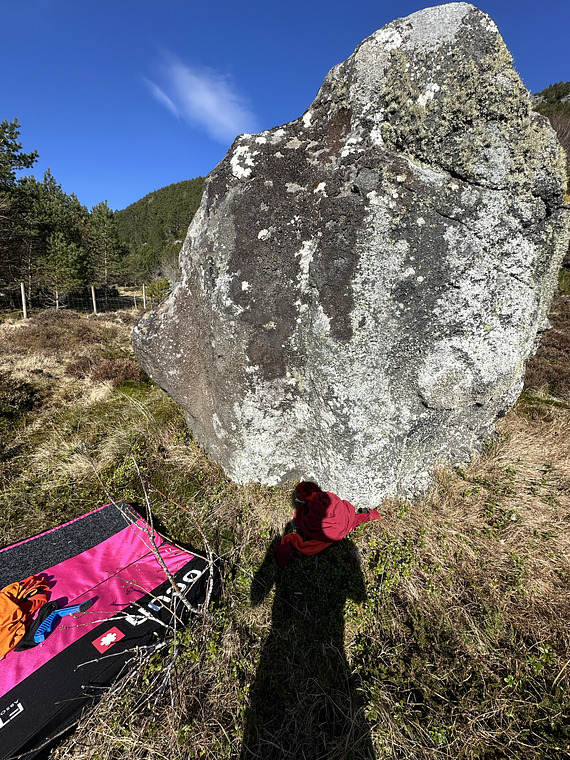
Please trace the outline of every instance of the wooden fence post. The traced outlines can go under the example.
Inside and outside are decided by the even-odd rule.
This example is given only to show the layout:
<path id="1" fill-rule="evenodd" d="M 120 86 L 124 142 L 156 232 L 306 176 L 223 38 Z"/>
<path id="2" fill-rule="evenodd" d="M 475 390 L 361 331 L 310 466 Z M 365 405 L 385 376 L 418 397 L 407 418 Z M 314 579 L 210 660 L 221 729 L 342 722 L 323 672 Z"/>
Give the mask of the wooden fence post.
<path id="1" fill-rule="evenodd" d="M 146 302 L 146 286 L 143 282 L 142 288 L 143 298 L 143 307 L 145 310 L 147 305 Z"/>
<path id="2" fill-rule="evenodd" d="M 91 289 L 91 291 L 93 307 L 93 312 L 96 316 L 97 312 L 97 308 L 95 290 L 95 288 L 92 284 Z"/>
<path id="3" fill-rule="evenodd" d="M 27 307 L 25 291 L 25 287 L 23 282 L 21 282 L 21 293 L 22 307 L 24 320 L 28 318 Z"/>

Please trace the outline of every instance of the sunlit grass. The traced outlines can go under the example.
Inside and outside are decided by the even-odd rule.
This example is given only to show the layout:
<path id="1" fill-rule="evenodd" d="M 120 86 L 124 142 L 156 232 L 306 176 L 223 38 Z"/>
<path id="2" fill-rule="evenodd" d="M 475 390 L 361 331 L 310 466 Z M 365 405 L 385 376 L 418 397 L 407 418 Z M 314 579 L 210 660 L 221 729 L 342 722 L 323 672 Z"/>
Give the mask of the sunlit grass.
<path id="1" fill-rule="evenodd" d="M 225 564 L 224 591 L 211 616 L 179 634 L 171 649 L 147 661 L 107 696 L 54 756 L 72 760 L 224 758 L 274 757 L 379 758 L 564 758 L 570 751 L 570 632 L 570 396 L 554 392 L 553 361 L 536 357 L 546 381 L 525 391 L 514 408 L 497 425 L 497 436 L 468 467 L 438 471 L 432 490 L 414 504 L 393 500 L 380 505 L 382 522 L 362 526 L 333 552 L 294 563 L 282 577 L 269 565 L 271 583 L 264 598 L 252 604 L 252 581 L 292 513 L 290 494 L 282 489 L 232 483 L 190 438 L 181 411 L 159 388 L 145 380 L 120 385 L 67 374 L 64 369 L 87 349 L 109 361 L 131 359 L 128 319 L 96 319 L 69 314 L 26 325 L 10 319 L 0 325 L 6 351 L 0 365 L 0 402 L 6 403 L 0 431 L 4 454 L 0 464 L 0 540 L 3 544 L 31 535 L 87 511 L 108 500 L 93 470 L 114 498 L 145 505 L 137 464 L 146 482 L 191 511 L 191 515 L 153 491 L 150 497 L 157 523 L 176 540 L 201 546 L 196 520 Z M 353 579 L 362 574 L 365 599 L 341 596 L 343 578 Z M 312 599 L 297 624 L 288 602 L 306 598 Z M 340 618 L 327 617 L 333 605 L 345 611 Z M 557 352 L 566 345 L 558 335 Z M 340 639 L 330 632 L 339 625 Z"/>

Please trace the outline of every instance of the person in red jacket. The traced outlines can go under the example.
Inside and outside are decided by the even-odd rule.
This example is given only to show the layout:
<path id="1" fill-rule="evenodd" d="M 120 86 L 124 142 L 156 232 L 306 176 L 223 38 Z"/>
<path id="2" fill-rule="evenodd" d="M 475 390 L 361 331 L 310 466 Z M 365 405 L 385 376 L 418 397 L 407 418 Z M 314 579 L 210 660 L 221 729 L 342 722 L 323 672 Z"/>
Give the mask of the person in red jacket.
<path id="1" fill-rule="evenodd" d="M 277 562 L 283 567 L 289 562 L 295 549 L 303 554 L 316 554 L 344 537 L 361 523 L 381 519 L 377 509 L 356 510 L 352 504 L 333 493 L 323 491 L 316 483 L 309 481 L 302 481 L 295 487 L 297 508 L 293 518 L 301 533 L 294 532 L 285 534 L 275 549 Z"/>

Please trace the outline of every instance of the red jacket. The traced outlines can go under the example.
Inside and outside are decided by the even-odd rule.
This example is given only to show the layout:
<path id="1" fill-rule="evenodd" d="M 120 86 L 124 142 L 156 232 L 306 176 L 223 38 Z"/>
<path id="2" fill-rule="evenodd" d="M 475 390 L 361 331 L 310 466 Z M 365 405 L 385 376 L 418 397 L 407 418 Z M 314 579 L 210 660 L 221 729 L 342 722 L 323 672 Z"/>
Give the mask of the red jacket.
<path id="1" fill-rule="evenodd" d="M 353 505 L 346 500 L 342 500 L 334 493 L 321 491 L 315 494 L 307 501 L 301 502 L 294 516 L 294 520 L 304 534 L 313 539 L 329 542 L 340 540 L 361 523 L 381 518 L 376 509 L 357 514 Z"/>
<path id="2" fill-rule="evenodd" d="M 286 534 L 275 548 L 277 561 L 283 567 L 290 561 L 294 548 L 305 555 L 316 554 L 329 546 L 335 541 L 340 540 L 361 523 L 381 519 L 377 509 L 372 509 L 367 512 L 357 514 L 353 505 L 349 502 L 341 499 L 334 493 L 321 491 L 312 494 L 306 501 L 301 501 L 294 515 L 295 522 L 308 540 L 304 540 L 298 533 L 292 533 Z"/>

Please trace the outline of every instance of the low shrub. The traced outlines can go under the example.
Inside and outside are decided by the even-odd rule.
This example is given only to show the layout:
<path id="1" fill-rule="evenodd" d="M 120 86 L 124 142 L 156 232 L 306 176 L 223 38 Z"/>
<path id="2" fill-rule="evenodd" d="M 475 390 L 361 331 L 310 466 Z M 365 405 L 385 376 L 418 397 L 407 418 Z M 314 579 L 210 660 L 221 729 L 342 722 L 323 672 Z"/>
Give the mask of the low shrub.
<path id="1" fill-rule="evenodd" d="M 139 384 L 149 378 L 137 362 L 127 358 L 105 359 L 98 357 L 83 355 L 68 364 L 65 369 L 65 375 L 79 379 L 89 378 L 94 383 L 110 382 L 115 387 L 128 382 Z"/>
<path id="2" fill-rule="evenodd" d="M 37 403 L 39 394 L 36 388 L 31 383 L 14 379 L 6 373 L 0 373 L 0 415 L 7 418 L 13 418 L 26 411 L 32 410 Z"/>
<path id="3" fill-rule="evenodd" d="M 90 379 L 94 382 L 104 382 L 109 381 L 115 386 L 121 385 L 127 382 L 140 383 L 147 379 L 147 376 L 139 364 L 133 360 L 124 358 L 125 359 L 105 359 L 96 364 L 90 374 Z"/>
<path id="4" fill-rule="evenodd" d="M 64 373 L 67 376 L 73 377 L 77 379 L 84 379 L 89 377 L 100 360 L 94 357 L 85 355 L 78 358 L 66 366 Z"/>

